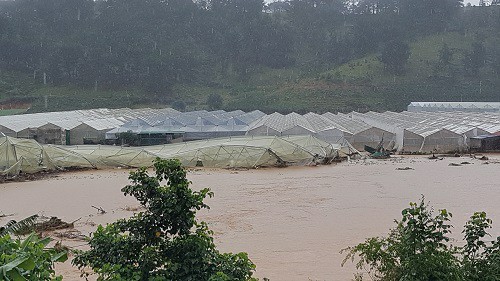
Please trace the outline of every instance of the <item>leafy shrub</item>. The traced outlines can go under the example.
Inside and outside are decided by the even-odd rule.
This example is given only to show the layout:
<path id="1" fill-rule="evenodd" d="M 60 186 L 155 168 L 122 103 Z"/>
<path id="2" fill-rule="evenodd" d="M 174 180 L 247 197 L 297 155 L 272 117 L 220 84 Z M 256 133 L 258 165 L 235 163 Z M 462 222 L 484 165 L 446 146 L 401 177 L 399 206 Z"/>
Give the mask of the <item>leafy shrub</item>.
<path id="1" fill-rule="evenodd" d="M 46 247 L 51 242 L 50 238 L 39 239 L 36 234 L 33 233 L 23 240 L 19 239 L 13 239 L 7 234 L 0 237 L 0 280 L 13 281 L 21 281 L 25 280 L 36 281 L 62 280 L 62 276 L 55 276 L 55 272 L 53 268 L 54 262 L 64 262 L 67 258 L 66 251 Z"/>
<path id="2" fill-rule="evenodd" d="M 389 232 L 388 237 L 373 237 L 353 247 L 347 248 L 341 251 L 347 253 L 342 265 L 349 260 L 354 261 L 357 257 L 356 268 L 365 271 L 356 274 L 356 280 L 362 280 L 366 274 L 373 280 L 386 281 L 393 280 L 423 281 L 432 280 L 462 280 L 466 281 L 479 280 L 500 280 L 500 236 L 494 241 L 487 242 L 483 240 L 488 234 L 486 230 L 491 227 L 491 220 L 487 218 L 484 212 L 475 213 L 465 225 L 464 233 L 465 247 L 455 247 L 450 244 L 449 234 L 452 227 L 449 223 L 452 214 L 443 209 L 434 214 L 432 209 L 424 201 L 423 196 L 420 203 L 410 203 L 410 207 L 403 210 L 401 221 L 396 221 L 397 226 Z"/>

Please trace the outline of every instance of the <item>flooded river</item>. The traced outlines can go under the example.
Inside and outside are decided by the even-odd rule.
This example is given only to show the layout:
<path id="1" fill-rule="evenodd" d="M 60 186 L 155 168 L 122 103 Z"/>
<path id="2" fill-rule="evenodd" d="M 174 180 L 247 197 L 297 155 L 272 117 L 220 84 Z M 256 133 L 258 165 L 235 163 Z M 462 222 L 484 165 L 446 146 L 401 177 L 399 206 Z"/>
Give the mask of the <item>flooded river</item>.
<path id="1" fill-rule="evenodd" d="M 400 218 L 402 209 L 411 201 L 418 201 L 422 193 L 435 209 L 446 208 L 453 213 L 454 237 L 460 239 L 463 224 L 474 211 L 486 211 L 493 220 L 494 228 L 490 231 L 493 236 L 500 236 L 500 164 L 493 160 L 488 163 L 467 157 L 431 160 L 421 156 L 379 160 L 357 160 L 329 166 L 307 167 L 294 167 L 279 169 L 261 169 L 238 171 L 204 169 L 191 171 L 188 175 L 195 189 L 210 187 L 216 196 L 206 200 L 212 209 L 200 212 L 199 217 L 208 223 L 215 232 L 216 242 L 221 251 L 232 252 L 246 251 L 257 266 L 257 277 L 269 277 L 272 281 L 285 280 L 350 280 L 355 272 L 351 264 L 345 267 L 339 266 L 344 256 L 338 253 L 343 248 L 361 242 L 366 238 L 386 234 L 396 218 Z M 118 218 L 130 216 L 138 205 L 134 199 L 121 195 L 120 188 L 128 183 L 126 170 L 110 170 L 73 172 L 34 182 L 7 183 L 0 185 L 0 214 L 15 214 L 0 220 L 0 224 L 6 223 L 8 219 L 22 218 L 36 213 L 59 217 L 66 221 L 76 221 L 75 225 L 78 230 L 87 235 L 96 228 L 96 224 L 105 224 Z M 78 271 L 66 263 L 57 267 L 58 273 L 64 275 L 66 280 L 80 280 Z M 85 248 L 84 242 L 64 241 L 68 245 L 81 249 Z M 465 161 L 472 164 L 451 167 L 449 163 L 460 163 Z M 107 214 L 99 214 L 93 206 L 106 210 Z M 408 170 L 396 170 L 405 167 L 412 168 Z"/>

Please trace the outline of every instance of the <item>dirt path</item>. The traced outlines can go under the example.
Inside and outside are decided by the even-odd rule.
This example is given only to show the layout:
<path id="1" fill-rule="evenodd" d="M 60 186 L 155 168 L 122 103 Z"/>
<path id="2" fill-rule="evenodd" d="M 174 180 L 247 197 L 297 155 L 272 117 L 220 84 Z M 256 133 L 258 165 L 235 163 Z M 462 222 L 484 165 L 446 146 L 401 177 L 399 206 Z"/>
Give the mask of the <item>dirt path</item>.
<path id="1" fill-rule="evenodd" d="M 495 222 L 490 234 L 500 236 L 500 186 L 500 165 L 468 158 L 447 158 L 443 160 L 429 160 L 423 157 L 407 157 L 389 160 L 370 160 L 315 167 L 296 167 L 281 169 L 262 169 L 245 171 L 205 170 L 191 171 L 188 176 L 196 189 L 210 187 L 215 193 L 215 197 L 206 201 L 212 208 L 200 214 L 200 218 L 207 221 L 216 234 L 216 242 L 222 251 L 246 251 L 257 266 L 257 277 L 269 277 L 272 281 L 283 280 L 350 280 L 354 271 L 352 264 L 345 268 L 339 267 L 343 256 L 338 252 L 347 246 L 361 242 L 364 238 L 385 234 L 410 201 L 417 201 L 422 193 L 437 208 L 446 208 L 453 213 L 454 235 L 460 237 L 461 227 L 473 211 L 485 210 Z M 95 229 L 96 225 L 131 215 L 138 205 L 134 200 L 121 194 L 120 188 L 128 183 L 126 170 L 76 172 L 35 182 L 10 183 L 0 185 L 0 213 L 16 213 L 13 217 L 0 219 L 0 225 L 13 218 L 21 218 L 36 213 L 59 217 L 66 221 L 72 221 L 81 218 L 76 224 L 76 229 L 86 235 Z M 56 267 L 59 273 L 64 275 L 66 280 L 80 280 L 78 271 L 67 264 Z M 64 243 L 80 248 L 85 247 L 82 241 L 65 241 Z M 100 215 L 91 205 L 103 208 L 108 213 Z M 473 164 L 449 167 L 449 163 L 459 163 L 465 161 Z M 410 166 L 413 170 L 396 170 Z"/>

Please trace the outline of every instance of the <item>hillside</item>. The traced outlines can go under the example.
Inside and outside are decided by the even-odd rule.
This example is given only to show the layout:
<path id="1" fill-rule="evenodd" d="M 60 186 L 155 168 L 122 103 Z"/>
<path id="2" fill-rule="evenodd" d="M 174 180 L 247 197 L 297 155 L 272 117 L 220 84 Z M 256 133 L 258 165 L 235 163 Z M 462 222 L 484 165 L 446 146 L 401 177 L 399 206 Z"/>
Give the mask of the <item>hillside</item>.
<path id="1" fill-rule="evenodd" d="M 160 1 L 99 1 L 75 0 L 73 4 L 59 0 L 52 0 L 54 5 L 48 6 L 36 1 L 20 0 L 0 2 L 0 102 L 1 114 L 109 107 L 157 107 L 172 106 L 181 110 L 214 109 L 218 108 L 288 112 L 338 112 L 379 110 L 404 110 L 410 101 L 500 101 L 500 69 L 500 16 L 500 6 L 464 7 L 459 0 L 407 1 L 395 0 L 390 3 L 382 1 L 334 1 L 296 0 L 266 5 L 260 0 Z M 222 99 L 222 104 L 207 101 L 210 96 Z"/>
<path id="2" fill-rule="evenodd" d="M 176 84 L 173 89 L 173 95 L 170 101 L 161 101 L 139 89 L 112 91 L 99 91 L 71 86 L 47 86 L 33 82 L 32 77 L 18 73 L 2 73 L 0 77 L 1 85 L 1 103 L 4 108 L 30 108 L 30 112 L 82 109 L 101 107 L 152 107 L 171 106 L 174 101 L 184 101 L 188 110 L 205 109 L 209 108 L 206 103 L 208 95 L 215 93 L 223 97 L 223 109 L 231 110 L 236 109 L 249 110 L 258 109 L 268 112 L 276 111 L 281 112 L 323 112 L 327 111 L 338 112 L 377 110 L 404 110 L 410 101 L 426 100 L 461 101 L 500 101 L 500 78 L 492 69 L 483 68 L 479 77 L 465 77 L 460 71 L 464 52 L 469 49 L 473 41 L 473 37 L 451 32 L 421 38 L 411 43 L 411 54 L 404 72 L 400 75 L 394 75 L 385 71 L 376 54 L 353 60 L 332 69 L 311 71 L 294 68 L 275 69 L 263 68 L 250 75 L 245 82 L 225 78 L 211 85 L 195 84 Z M 452 63 L 449 70 L 439 68 L 439 51 L 443 44 L 447 44 L 454 52 Z M 12 114 L 21 111 L 12 110 L 0 112 Z"/>

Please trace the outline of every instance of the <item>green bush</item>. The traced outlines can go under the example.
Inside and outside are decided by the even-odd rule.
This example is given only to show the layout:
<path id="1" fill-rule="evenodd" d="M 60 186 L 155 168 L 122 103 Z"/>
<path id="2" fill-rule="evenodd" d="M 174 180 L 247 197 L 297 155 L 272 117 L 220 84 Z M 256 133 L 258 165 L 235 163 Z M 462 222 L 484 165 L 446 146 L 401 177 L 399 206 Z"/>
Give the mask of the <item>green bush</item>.
<path id="1" fill-rule="evenodd" d="M 464 233 L 465 247 L 454 247 L 449 243 L 450 239 L 449 234 L 452 227 L 449 223 L 452 214 L 443 209 L 434 214 L 432 209 L 424 201 L 423 196 L 420 203 L 410 203 L 410 207 L 402 210 L 402 218 L 386 237 L 379 237 L 369 238 L 363 243 L 341 250 L 347 254 L 342 265 L 349 260 L 354 261 L 357 257 L 356 268 L 363 271 L 355 274 L 355 280 L 362 280 L 367 274 L 371 280 L 387 281 L 392 280 L 422 281 L 435 280 L 462 280 L 466 281 L 479 280 L 500 280 L 500 236 L 494 241 L 483 241 L 488 234 L 486 230 L 491 227 L 491 220 L 486 217 L 486 213 L 482 212 L 475 213 L 465 225 Z"/>

